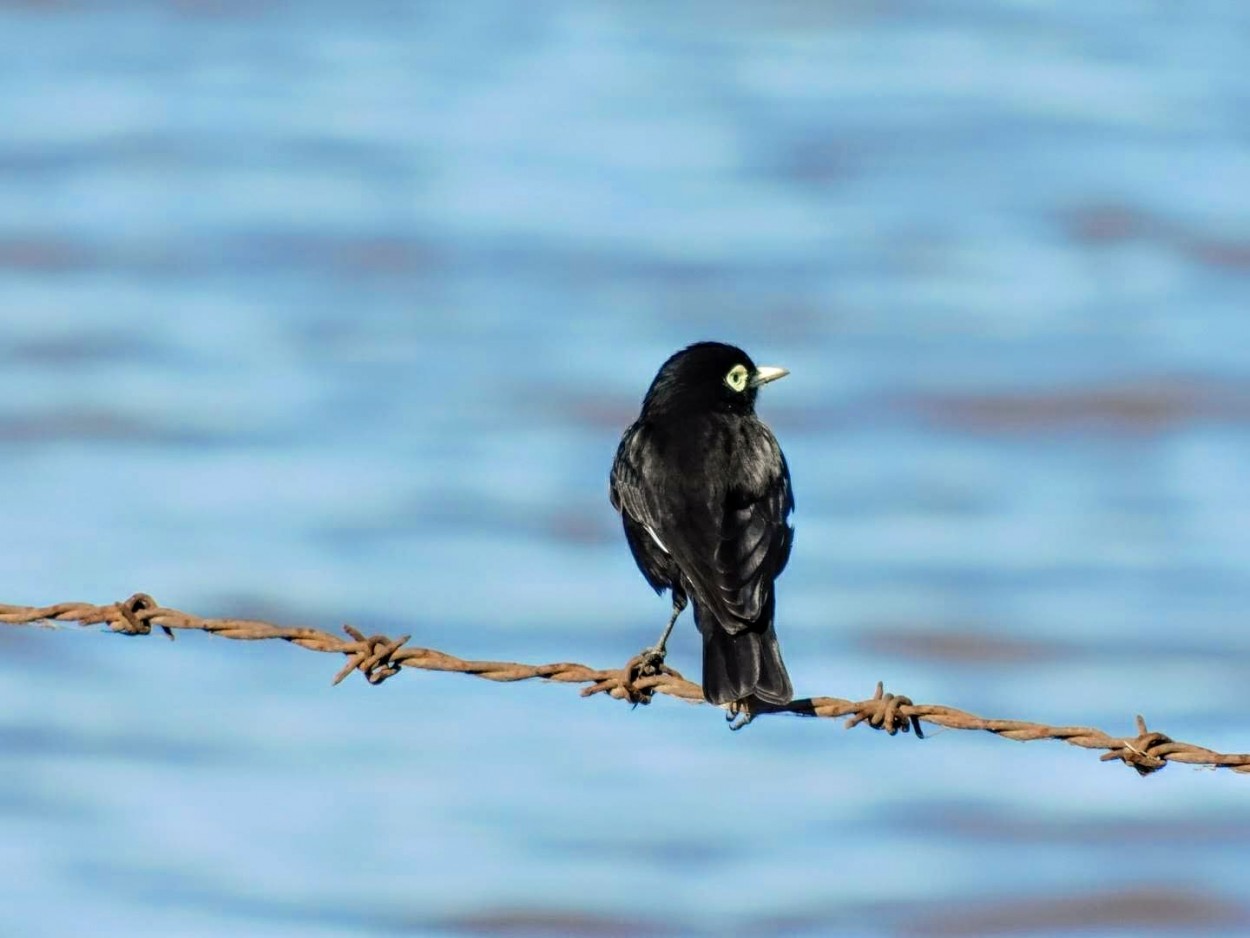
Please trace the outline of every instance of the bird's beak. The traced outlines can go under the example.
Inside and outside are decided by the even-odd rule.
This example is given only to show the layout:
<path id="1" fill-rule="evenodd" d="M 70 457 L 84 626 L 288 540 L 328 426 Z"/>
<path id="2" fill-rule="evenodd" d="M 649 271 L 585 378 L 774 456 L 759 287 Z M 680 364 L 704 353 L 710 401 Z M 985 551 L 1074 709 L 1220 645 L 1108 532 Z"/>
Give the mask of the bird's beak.
<path id="1" fill-rule="evenodd" d="M 749 383 L 751 387 L 758 387 L 762 385 L 779 379 L 789 374 L 789 370 L 785 368 L 772 366 L 758 366 L 755 372 Z"/>

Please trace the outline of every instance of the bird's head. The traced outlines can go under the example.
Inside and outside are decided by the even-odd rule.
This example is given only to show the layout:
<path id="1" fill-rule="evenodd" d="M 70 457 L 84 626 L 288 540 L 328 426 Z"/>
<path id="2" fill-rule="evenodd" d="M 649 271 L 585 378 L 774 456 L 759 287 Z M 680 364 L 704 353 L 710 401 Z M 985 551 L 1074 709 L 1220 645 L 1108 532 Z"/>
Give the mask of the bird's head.
<path id="1" fill-rule="evenodd" d="M 789 374 L 786 369 L 772 366 L 757 366 L 745 352 L 734 346 L 716 342 L 699 342 L 677 352 L 662 365 L 646 394 L 643 405 L 644 414 L 694 414 L 708 412 L 752 413 L 759 386 Z"/>

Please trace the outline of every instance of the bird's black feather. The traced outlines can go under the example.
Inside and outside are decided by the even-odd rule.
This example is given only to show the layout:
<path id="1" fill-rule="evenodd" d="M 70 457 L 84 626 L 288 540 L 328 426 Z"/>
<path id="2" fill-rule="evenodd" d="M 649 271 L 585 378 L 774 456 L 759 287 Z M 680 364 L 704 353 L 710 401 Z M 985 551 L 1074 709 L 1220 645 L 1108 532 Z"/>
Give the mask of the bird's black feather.
<path id="1" fill-rule="evenodd" d="M 656 592 L 672 589 L 675 615 L 691 599 L 704 644 L 704 696 L 718 705 L 754 696 L 771 703 L 787 703 L 793 695 L 774 632 L 774 582 L 788 561 L 794 531 L 787 521 L 794 506 L 787 463 L 772 433 L 754 414 L 758 369 L 742 350 L 718 343 L 698 343 L 673 355 L 661 368 L 648 390 L 639 419 L 624 432 L 611 473 L 611 502 L 621 513 L 626 537 L 638 567 Z M 741 365 L 747 374 L 740 389 L 730 382 L 730 373 Z"/>

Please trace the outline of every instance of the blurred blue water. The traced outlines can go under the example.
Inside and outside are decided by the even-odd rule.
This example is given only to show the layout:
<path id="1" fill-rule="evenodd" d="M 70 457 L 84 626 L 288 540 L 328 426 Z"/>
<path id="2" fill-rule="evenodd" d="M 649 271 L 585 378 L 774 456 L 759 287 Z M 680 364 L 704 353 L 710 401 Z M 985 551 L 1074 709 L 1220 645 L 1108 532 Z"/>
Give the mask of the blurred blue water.
<path id="1" fill-rule="evenodd" d="M 114 601 L 140 589 L 177 608 L 337 628 L 344 620 L 466 656 L 616 665 L 653 639 L 667 612 L 634 569 L 605 494 L 611 453 L 659 362 L 688 341 L 720 337 L 794 372 L 760 401 L 791 463 L 798 503 L 796 551 L 780 586 L 781 640 L 800 694 L 868 695 L 877 679 L 913 697 L 986 713 L 1130 731 L 1135 712 L 1175 737 L 1244 752 L 1250 587 L 1250 139 L 1250 8 L 1230 3 L 1052 8 L 1027 3 L 651 4 L 238 4 L 232 2 L 0 6 L 0 297 L 0 602 Z M 327 684 L 337 664 L 290 647 L 12 629 L 0 634 L 0 935 L 779 934 L 887 935 L 1245 933 L 1246 780 L 1176 767 L 1145 781 L 1075 750 L 946 732 L 922 742 L 775 718 L 729 735 L 715 712 L 666 700 L 639 710 L 561 689 L 408 673 L 381 687 Z M 697 675 L 697 643 L 683 620 L 669 663 Z"/>

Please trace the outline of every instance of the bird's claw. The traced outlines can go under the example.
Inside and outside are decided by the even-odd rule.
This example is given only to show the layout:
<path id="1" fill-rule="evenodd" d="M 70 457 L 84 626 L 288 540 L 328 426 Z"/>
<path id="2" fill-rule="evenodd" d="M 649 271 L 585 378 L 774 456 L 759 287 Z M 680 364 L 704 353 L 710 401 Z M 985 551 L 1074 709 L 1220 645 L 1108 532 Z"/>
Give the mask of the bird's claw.
<path id="1" fill-rule="evenodd" d="M 737 731 L 749 725 L 755 719 L 755 714 L 750 707 L 748 698 L 727 705 L 725 717 L 731 731 Z"/>
<path id="2" fill-rule="evenodd" d="M 649 703 L 654 693 L 652 688 L 639 688 L 635 686 L 636 682 L 643 678 L 661 675 L 667 671 L 664 665 L 665 649 L 657 647 L 652 647 L 643 650 L 625 665 L 625 690 L 629 700 L 635 705 Z"/>
<path id="3" fill-rule="evenodd" d="M 621 688 L 625 690 L 625 698 L 635 705 L 651 703 L 651 698 L 656 689 L 648 687 L 636 687 L 636 683 L 643 678 L 651 678 L 666 672 L 664 665 L 664 649 L 645 648 L 628 660 L 621 676 Z"/>
<path id="4" fill-rule="evenodd" d="M 666 656 L 666 650 L 659 647 L 653 647 L 642 650 L 631 662 L 631 677 L 636 678 L 658 675 L 664 671 L 664 664 Z"/>

